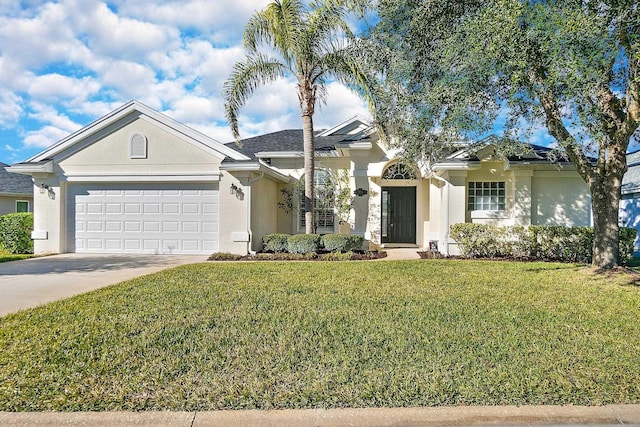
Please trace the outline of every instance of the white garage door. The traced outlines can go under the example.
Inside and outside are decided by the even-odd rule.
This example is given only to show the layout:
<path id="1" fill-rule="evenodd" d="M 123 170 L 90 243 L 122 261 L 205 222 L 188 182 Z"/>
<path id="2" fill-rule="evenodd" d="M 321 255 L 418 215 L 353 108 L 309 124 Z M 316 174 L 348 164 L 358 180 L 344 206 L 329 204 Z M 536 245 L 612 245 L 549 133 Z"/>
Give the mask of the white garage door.
<path id="1" fill-rule="evenodd" d="M 174 184 L 148 183 L 150 184 L 106 184 L 74 185 L 70 187 L 68 213 L 68 242 L 76 245 L 69 249 L 76 252 L 86 252 L 177 254 L 208 254 L 218 251 L 219 233 L 218 219 L 219 215 L 219 203 L 218 184 L 198 184 L 194 183 Z"/>

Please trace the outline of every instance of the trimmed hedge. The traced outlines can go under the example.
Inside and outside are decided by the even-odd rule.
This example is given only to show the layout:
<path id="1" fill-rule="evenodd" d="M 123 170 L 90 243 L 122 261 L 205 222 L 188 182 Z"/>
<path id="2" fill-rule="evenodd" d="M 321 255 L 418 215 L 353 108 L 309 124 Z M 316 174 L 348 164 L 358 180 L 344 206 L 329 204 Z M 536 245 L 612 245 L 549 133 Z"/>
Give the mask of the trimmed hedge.
<path id="1" fill-rule="evenodd" d="M 338 252 L 345 253 L 355 251 L 361 251 L 363 246 L 364 240 L 363 236 L 357 235 L 333 234 L 327 234 L 322 236 L 315 234 L 301 234 L 291 235 L 279 233 L 268 234 L 263 237 L 262 251 L 268 253 L 292 253 L 297 254 L 316 253 L 322 249 L 331 252 Z"/>
<path id="2" fill-rule="evenodd" d="M 450 236 L 457 241 L 460 251 L 464 256 L 472 258 L 491 258 L 495 257 L 522 258 L 584 263 L 590 263 L 592 258 L 593 229 L 588 227 L 536 226 L 515 226 L 499 227 L 494 225 L 462 223 L 452 225 L 450 229 Z M 620 261 L 624 264 L 633 257 L 633 244 L 636 237 L 636 230 L 632 228 L 620 227 Z"/>
<path id="3" fill-rule="evenodd" d="M 275 252 L 273 253 L 287 252 L 288 248 L 287 246 L 287 242 L 289 235 L 281 233 L 274 234 L 268 234 L 263 237 L 263 252 Z"/>
<path id="4" fill-rule="evenodd" d="M 363 236 L 358 235 L 336 234 L 327 234 L 322 236 L 321 244 L 324 249 L 330 252 L 348 252 L 356 250 L 361 250 L 364 242 Z"/>
<path id="5" fill-rule="evenodd" d="M 288 237 L 287 242 L 287 249 L 289 253 L 297 253 L 301 254 L 312 253 L 317 253 L 320 247 L 321 243 L 321 236 L 317 234 L 296 234 Z"/>
<path id="6" fill-rule="evenodd" d="M 33 242 L 31 238 L 31 232 L 33 229 L 33 213 L 18 213 L 8 214 L 0 217 L 0 247 L 9 252 L 15 254 L 33 254 Z"/>

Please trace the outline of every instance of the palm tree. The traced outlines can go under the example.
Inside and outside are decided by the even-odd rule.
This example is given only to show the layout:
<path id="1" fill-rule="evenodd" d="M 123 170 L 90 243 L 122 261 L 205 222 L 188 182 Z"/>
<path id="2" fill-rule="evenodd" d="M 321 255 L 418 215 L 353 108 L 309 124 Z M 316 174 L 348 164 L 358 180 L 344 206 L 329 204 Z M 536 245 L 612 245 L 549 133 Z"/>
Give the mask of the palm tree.
<path id="1" fill-rule="evenodd" d="M 371 89 L 373 80 L 368 77 L 362 66 L 363 62 L 358 60 L 358 51 L 350 41 L 354 39 L 344 19 L 344 9 L 337 2 L 312 3 L 309 8 L 300 0 L 275 0 L 264 9 L 251 17 L 244 31 L 245 59 L 235 64 L 231 75 L 224 85 L 225 115 L 230 124 L 234 137 L 239 140 L 238 118 L 239 110 L 258 87 L 285 77 L 294 77 L 297 81 L 297 92 L 300 104 L 303 132 L 304 162 L 304 187 L 306 234 L 313 233 L 314 168 L 314 142 L 313 117 L 317 103 L 325 101 L 326 85 L 332 79 L 344 83 L 371 102 Z M 264 46 L 268 54 L 259 51 Z"/>

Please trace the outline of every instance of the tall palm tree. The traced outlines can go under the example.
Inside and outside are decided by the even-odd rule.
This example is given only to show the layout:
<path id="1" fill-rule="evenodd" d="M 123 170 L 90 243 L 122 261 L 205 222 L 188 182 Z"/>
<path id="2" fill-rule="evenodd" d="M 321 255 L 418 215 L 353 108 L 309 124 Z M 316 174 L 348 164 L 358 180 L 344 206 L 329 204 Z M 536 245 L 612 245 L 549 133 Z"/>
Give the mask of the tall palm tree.
<path id="1" fill-rule="evenodd" d="M 359 58 L 358 51 L 350 41 L 354 38 L 344 19 L 344 10 L 338 2 L 314 2 L 309 6 L 298 0 L 275 0 L 263 10 L 255 13 L 248 22 L 244 34 L 245 59 L 235 64 L 231 75 L 224 85 L 225 115 L 230 124 L 235 138 L 239 140 L 238 118 L 239 110 L 258 87 L 285 77 L 294 77 L 297 81 L 297 93 L 300 104 L 303 132 L 304 160 L 305 230 L 308 235 L 313 232 L 314 168 L 314 142 L 313 117 L 317 103 L 325 100 L 327 83 L 332 79 L 344 83 L 372 103 L 371 89 L 373 80 L 368 77 Z M 266 53 L 261 52 L 260 48 L 266 48 Z"/>

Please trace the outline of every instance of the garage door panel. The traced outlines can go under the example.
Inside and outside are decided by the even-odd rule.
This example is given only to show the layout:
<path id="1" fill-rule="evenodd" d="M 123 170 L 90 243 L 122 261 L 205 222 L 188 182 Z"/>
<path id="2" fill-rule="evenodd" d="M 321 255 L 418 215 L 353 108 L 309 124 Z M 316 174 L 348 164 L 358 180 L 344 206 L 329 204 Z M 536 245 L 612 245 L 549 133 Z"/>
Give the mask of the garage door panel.
<path id="1" fill-rule="evenodd" d="M 70 187 L 69 217 L 68 240 L 76 245 L 70 249 L 79 252 L 170 253 L 181 253 L 206 254 L 217 251 L 219 246 L 218 217 L 218 205 L 219 201 L 217 184 L 150 184 L 98 184 L 76 185 Z"/>

